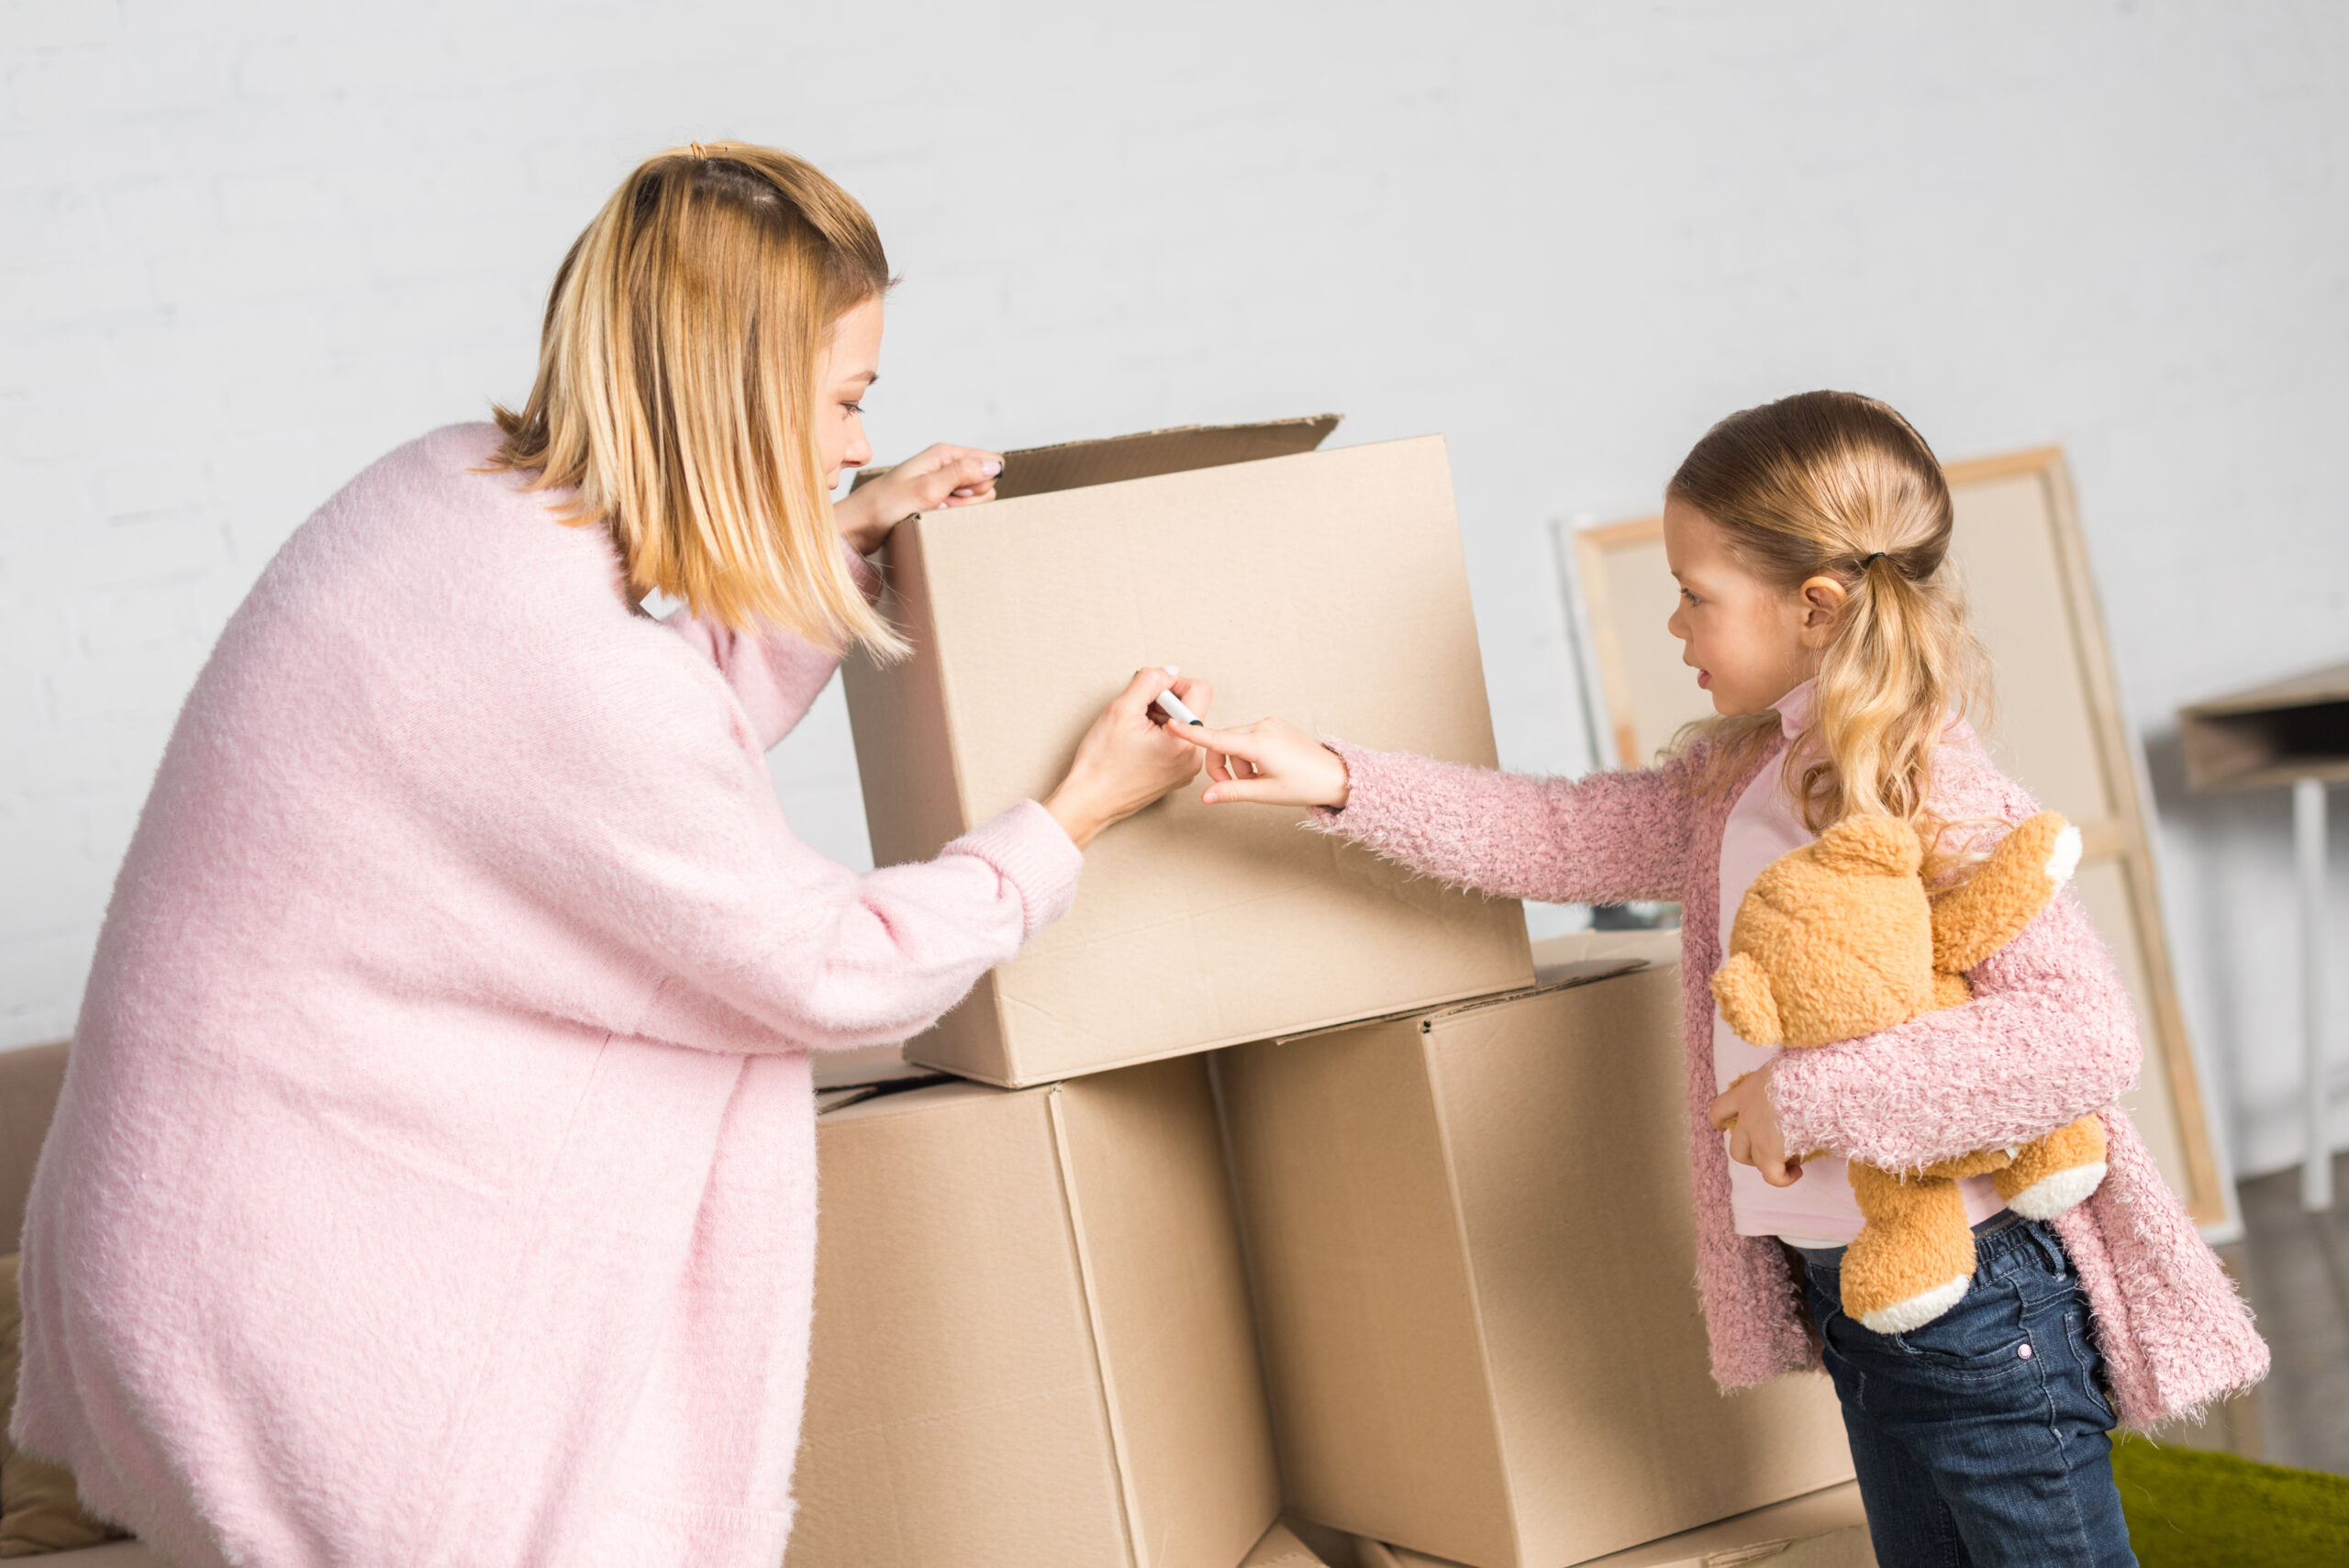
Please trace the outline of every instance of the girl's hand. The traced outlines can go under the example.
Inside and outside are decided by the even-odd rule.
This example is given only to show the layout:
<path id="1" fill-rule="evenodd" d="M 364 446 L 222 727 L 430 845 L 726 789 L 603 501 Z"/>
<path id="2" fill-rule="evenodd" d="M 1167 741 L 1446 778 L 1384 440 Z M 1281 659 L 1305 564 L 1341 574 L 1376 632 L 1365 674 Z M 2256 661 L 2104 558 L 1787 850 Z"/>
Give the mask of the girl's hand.
<path id="1" fill-rule="evenodd" d="M 1081 740 L 1066 778 L 1043 804 L 1079 849 L 1084 849 L 1102 829 L 1139 811 L 1197 776 L 1200 766 L 1198 751 L 1173 737 L 1187 727 L 1172 724 L 1152 704 L 1158 695 L 1170 689 L 1193 712 L 1203 711 L 1214 695 L 1208 682 L 1177 679 L 1175 669 L 1155 667 L 1141 671 L 1094 722 Z"/>
<path id="2" fill-rule="evenodd" d="M 1308 732 L 1283 719 L 1273 717 L 1229 729 L 1210 729 L 1183 726 L 1172 726 L 1174 733 L 1208 753 L 1207 769 L 1212 783 L 1202 797 L 1206 803 L 1247 802 L 1281 806 L 1315 806 L 1342 808 L 1350 797 L 1350 778 L 1345 762 Z"/>
<path id="3" fill-rule="evenodd" d="M 1755 1168 L 1770 1186 L 1790 1186 L 1803 1175 L 1801 1161 L 1787 1156 L 1773 1106 L 1765 1090 L 1776 1057 L 1768 1064 L 1738 1079 L 1711 1103 L 1708 1117 L 1713 1128 L 1729 1131 L 1729 1158 Z"/>
<path id="4" fill-rule="evenodd" d="M 996 481 L 1004 468 L 1001 455 L 985 450 L 941 444 L 931 446 L 834 503 L 836 528 L 858 554 L 869 554 L 880 548 L 897 523 L 919 512 L 983 502 L 994 498 Z"/>

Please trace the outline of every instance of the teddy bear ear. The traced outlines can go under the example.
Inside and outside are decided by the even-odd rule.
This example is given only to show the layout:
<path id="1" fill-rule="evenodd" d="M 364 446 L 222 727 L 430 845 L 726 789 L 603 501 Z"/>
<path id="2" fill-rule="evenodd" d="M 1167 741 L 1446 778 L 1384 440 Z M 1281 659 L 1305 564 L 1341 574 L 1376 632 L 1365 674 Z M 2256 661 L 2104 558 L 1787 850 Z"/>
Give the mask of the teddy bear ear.
<path id="1" fill-rule="evenodd" d="M 1815 843 L 1816 858 L 1822 863 L 1838 868 L 1906 877 L 1918 875 L 1923 856 L 1919 836 L 1909 822 L 1887 817 L 1868 815 L 1847 817 L 1829 828 Z"/>

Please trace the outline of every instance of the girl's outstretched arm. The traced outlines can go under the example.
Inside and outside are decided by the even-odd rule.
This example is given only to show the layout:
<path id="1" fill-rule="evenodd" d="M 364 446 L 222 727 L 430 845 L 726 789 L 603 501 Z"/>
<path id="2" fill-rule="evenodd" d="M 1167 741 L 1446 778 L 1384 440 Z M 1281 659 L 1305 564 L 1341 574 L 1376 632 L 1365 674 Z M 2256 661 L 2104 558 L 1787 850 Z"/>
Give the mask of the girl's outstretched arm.
<path id="1" fill-rule="evenodd" d="M 1786 1148 L 1826 1150 L 1888 1170 L 1909 1170 L 1980 1149 L 2018 1145 L 2113 1103 L 2136 1081 L 2141 1053 L 2133 1010 L 2111 958 L 2074 895 L 2066 889 L 2010 943 L 1973 971 L 1974 999 L 1869 1036 L 1819 1049 L 1781 1051 L 1771 1070 L 1769 1090 Z"/>
<path id="2" fill-rule="evenodd" d="M 1315 807 L 1307 826 L 1358 842 L 1407 867 L 1456 886 L 1545 902 L 1619 902 L 1635 899 L 1684 900 L 1695 808 L 1673 765 L 1664 769 L 1594 774 L 1581 780 L 1539 778 L 1320 740 L 1285 720 L 1269 719 L 1227 730 L 1187 729 L 1186 737 L 1209 752 L 1208 803 L 1248 802 Z"/>

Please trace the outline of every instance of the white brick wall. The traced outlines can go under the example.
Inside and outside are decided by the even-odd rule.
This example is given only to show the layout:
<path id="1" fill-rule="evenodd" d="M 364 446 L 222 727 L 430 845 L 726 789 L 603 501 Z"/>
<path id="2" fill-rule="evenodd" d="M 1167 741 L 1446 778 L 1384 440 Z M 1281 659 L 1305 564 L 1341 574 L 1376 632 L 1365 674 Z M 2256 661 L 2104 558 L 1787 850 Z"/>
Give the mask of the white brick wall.
<path id="1" fill-rule="evenodd" d="M 2337 4 L 2081 4 L 1941 9 L 1815 5 L 1080 6 L 835 7 L 529 3 L 339 7 L 248 1 L 7 0 L 0 28 L 0 1045 L 66 1032 L 108 885 L 177 704 L 226 616 L 280 539 L 342 480 L 398 440 L 525 390 L 542 293 L 562 249 L 634 158 L 687 138 L 741 135 L 807 152 L 865 197 L 904 272 L 873 428 L 885 453 L 939 439 L 1017 444 L 1149 426 L 1344 408 L 1349 441 L 1441 429 L 1450 435 L 1504 758 L 1521 768 L 1584 766 L 1544 521 L 1641 511 L 1703 425 L 1729 409 L 1811 384 L 1854 386 L 1890 397 L 1952 457 L 2060 439 L 2072 454 L 2130 708 L 2152 735 L 2182 980 L 2249 1168 L 2296 1155 L 2288 826 L 2280 800 L 2188 801 L 2163 739 L 2177 702 L 2343 654 L 2349 562 L 2334 455 L 2345 422 L 2349 22 Z M 774 761 L 778 787 L 807 836 L 844 859 L 864 857 L 845 720 L 835 693 Z"/>

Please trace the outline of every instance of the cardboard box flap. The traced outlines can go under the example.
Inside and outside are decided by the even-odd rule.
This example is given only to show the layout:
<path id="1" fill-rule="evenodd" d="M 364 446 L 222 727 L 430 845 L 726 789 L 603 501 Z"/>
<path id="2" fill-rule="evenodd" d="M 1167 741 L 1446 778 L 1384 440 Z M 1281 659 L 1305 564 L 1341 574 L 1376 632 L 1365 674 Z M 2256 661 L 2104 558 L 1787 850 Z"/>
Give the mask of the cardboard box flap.
<path id="1" fill-rule="evenodd" d="M 1005 472 L 996 489 L 1000 500 L 1306 452 L 1316 450 L 1341 420 L 1342 414 L 1321 415 L 1241 425 L 1177 427 L 1110 438 L 1074 441 L 1007 452 Z M 860 470 L 854 484 L 859 486 L 887 470 L 883 466 Z"/>
<path id="2" fill-rule="evenodd" d="M 852 1085 L 823 1091 L 818 1096 L 818 1115 L 826 1121 L 839 1121 L 896 1112 L 925 1110 L 945 1101 L 1002 1099 L 1001 1092 L 941 1074 L 930 1073 L 918 1078 L 897 1080 L 890 1083 Z"/>
<path id="3" fill-rule="evenodd" d="M 1582 1568 L 1733 1568 L 1767 1563 L 1772 1568 L 1876 1568 L 1857 1484 L 1846 1483 L 1586 1562 Z M 1363 1539 L 1355 1542 L 1356 1568 L 1460 1568 L 1449 1561 Z"/>
<path id="4" fill-rule="evenodd" d="M 1327 1568 L 1324 1559 L 1313 1552 L 1291 1529 L 1276 1522 L 1241 1564 L 1239 1568 Z"/>
<path id="5" fill-rule="evenodd" d="M 818 1091 L 850 1088 L 924 1075 L 936 1076 L 935 1072 L 907 1061 L 899 1044 L 814 1052 L 810 1057 L 811 1079 Z"/>

